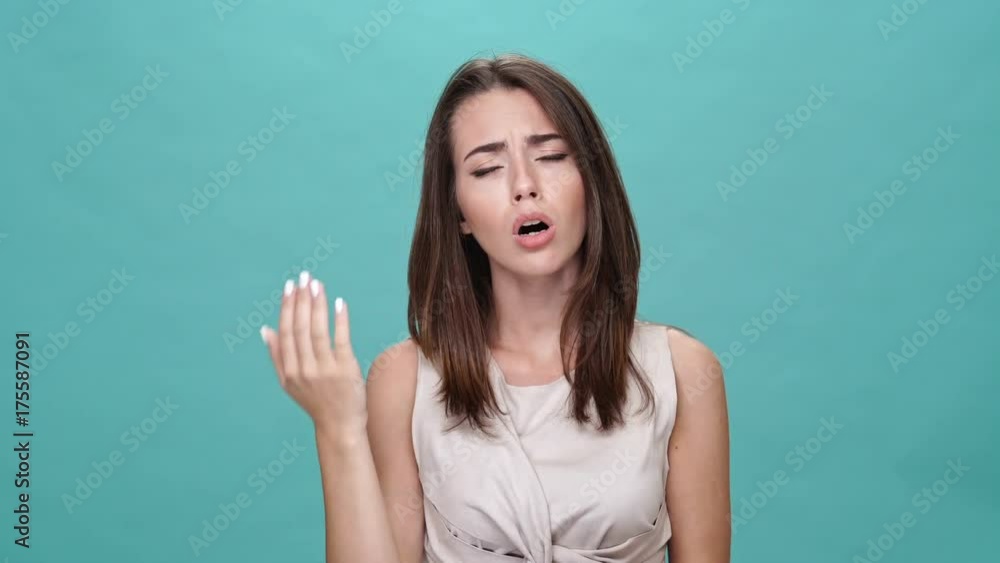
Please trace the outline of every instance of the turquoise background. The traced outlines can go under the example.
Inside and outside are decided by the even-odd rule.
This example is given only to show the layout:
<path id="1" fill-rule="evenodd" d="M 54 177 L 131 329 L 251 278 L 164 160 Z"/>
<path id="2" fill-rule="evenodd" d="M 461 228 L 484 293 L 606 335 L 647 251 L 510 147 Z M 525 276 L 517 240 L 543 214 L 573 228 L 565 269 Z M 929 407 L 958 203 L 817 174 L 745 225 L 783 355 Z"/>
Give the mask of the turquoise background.
<path id="1" fill-rule="evenodd" d="M 406 267 L 421 177 L 400 163 L 418 153 L 434 105 L 449 73 L 470 57 L 517 50 L 553 65 L 581 88 L 609 130 L 639 226 L 643 252 L 640 316 L 687 328 L 724 361 L 732 431 L 732 495 L 736 517 L 733 562 L 857 562 L 907 510 L 916 521 L 880 558 L 886 562 L 986 561 L 998 524 L 997 395 L 1000 277 L 980 265 L 1000 251 L 998 178 L 998 3 L 985 1 L 874 1 L 474 2 L 408 2 L 382 27 L 372 17 L 389 2 L 244 1 L 227 12 L 206 1 L 76 2 L 65 4 L 24 42 L 13 38 L 42 7 L 36 0 L 0 4 L 3 147 L 0 243 L 3 355 L 12 361 L 16 331 L 30 331 L 35 358 L 30 380 L 31 550 L 14 546 L 15 440 L 8 437 L 0 556 L 12 562 L 322 561 L 322 497 L 311 423 L 281 389 L 255 328 L 278 317 L 265 303 L 287 278 L 306 266 L 352 305 L 354 347 L 365 369 L 381 349 L 405 337 Z M 197 556 L 188 541 L 242 492 L 252 503 Z M 777 148 L 737 191 L 723 196 L 717 186 L 770 138 Z M 52 166 L 103 121 L 114 128 L 76 167 L 57 175 Z M 117 450 L 125 461 L 69 511 L 63 499 Z M 948 318 L 906 363 L 893 367 L 889 358 L 942 308 Z M 858 235 L 844 232 L 896 179 L 905 190 Z M 944 477 L 950 459 L 970 467 L 933 505 L 913 497 Z M 959 135 L 917 179 L 908 161 L 933 145 L 940 129 Z M 255 156 L 241 143 L 272 123 L 273 110 L 294 115 Z M 122 437 L 155 413 L 157 399 L 178 405 L 138 443 Z M 196 194 L 232 160 L 238 169 L 224 189 L 199 203 Z M 343 49 L 366 24 L 379 33 L 349 58 Z M 250 476 L 273 461 L 283 471 L 262 491 Z M 920 8 L 893 31 L 879 29 L 903 5 Z M 798 296 L 780 314 L 766 312 L 782 289 Z M 306 448 L 287 466 L 277 462 L 286 442 Z M 827 442 L 817 441 L 824 418 L 844 426 Z M 809 118 L 790 131 L 779 120 L 798 110 Z M 806 110 L 813 86 L 833 93 Z M 146 96 L 125 114 L 120 95 Z M 952 292 L 972 278 L 973 299 Z M 768 320 L 767 331 L 752 328 L 755 316 Z M 123 287 L 113 280 L 117 273 L 134 277 Z M 781 485 L 768 485 L 777 471 L 786 471 Z M 180 205 L 205 206 L 185 217 Z M 813 448 L 808 462 L 794 449 Z"/>

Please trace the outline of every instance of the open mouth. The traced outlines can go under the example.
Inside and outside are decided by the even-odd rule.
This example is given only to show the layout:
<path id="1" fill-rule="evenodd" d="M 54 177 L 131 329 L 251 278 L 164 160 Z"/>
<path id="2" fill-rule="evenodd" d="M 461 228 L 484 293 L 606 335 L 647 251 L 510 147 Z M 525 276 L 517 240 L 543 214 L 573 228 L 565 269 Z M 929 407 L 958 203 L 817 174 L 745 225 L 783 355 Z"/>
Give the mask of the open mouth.
<path id="1" fill-rule="evenodd" d="M 549 229 L 549 225 L 543 221 L 539 220 L 532 220 L 524 223 L 520 226 L 517 232 L 517 236 L 536 236 L 540 233 L 547 231 Z"/>

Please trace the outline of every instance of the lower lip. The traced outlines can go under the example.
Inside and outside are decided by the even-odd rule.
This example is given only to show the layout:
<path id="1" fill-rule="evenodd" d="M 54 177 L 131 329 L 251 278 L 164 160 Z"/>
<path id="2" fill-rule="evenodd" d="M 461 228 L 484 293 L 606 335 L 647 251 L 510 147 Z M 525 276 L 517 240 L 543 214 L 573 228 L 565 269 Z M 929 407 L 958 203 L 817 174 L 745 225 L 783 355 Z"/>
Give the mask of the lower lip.
<path id="1" fill-rule="evenodd" d="M 514 236 L 516 242 L 523 247 L 529 249 L 536 249 L 548 244 L 554 237 L 555 226 L 550 226 L 548 229 L 535 235 L 529 235 L 525 236 L 517 235 Z"/>

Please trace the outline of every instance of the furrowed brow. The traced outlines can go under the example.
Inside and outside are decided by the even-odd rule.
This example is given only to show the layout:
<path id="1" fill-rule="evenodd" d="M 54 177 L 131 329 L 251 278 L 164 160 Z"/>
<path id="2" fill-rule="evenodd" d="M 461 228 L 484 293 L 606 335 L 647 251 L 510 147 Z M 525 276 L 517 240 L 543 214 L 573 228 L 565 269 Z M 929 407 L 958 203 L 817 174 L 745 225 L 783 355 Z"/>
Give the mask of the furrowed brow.
<path id="1" fill-rule="evenodd" d="M 479 146 L 471 150 L 462 161 L 467 160 L 476 153 L 491 153 L 500 152 L 507 149 L 507 145 L 505 141 L 498 141 Z M 540 134 L 530 135 L 526 137 L 526 141 L 529 146 L 537 146 L 553 140 L 562 140 L 561 135 L 554 133 L 548 133 L 546 134 Z"/>

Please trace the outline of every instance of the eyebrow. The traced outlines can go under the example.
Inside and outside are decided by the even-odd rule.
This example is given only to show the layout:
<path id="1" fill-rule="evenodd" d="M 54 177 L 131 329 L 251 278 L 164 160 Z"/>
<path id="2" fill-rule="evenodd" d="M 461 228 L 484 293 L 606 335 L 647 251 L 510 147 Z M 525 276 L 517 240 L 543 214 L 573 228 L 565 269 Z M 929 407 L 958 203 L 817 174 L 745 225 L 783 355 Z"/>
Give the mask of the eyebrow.
<path id="1" fill-rule="evenodd" d="M 499 141 L 485 144 L 475 148 L 466 155 L 463 162 L 475 154 L 483 152 L 499 152 L 507 149 L 507 145 L 505 141 Z M 536 146 L 552 140 L 558 140 L 563 138 L 559 134 L 553 133 L 537 134 L 524 137 L 529 146 Z"/>

